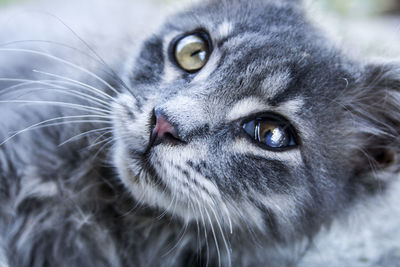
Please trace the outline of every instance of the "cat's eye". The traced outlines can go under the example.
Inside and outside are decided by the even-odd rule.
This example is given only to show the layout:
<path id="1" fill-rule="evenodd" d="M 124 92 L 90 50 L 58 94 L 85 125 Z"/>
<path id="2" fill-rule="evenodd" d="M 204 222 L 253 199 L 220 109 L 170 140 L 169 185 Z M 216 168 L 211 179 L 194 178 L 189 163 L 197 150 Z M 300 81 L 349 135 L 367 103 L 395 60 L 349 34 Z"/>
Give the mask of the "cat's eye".
<path id="1" fill-rule="evenodd" d="M 272 117 L 260 117 L 246 122 L 242 126 L 244 130 L 250 137 L 263 146 L 275 150 L 280 150 L 289 148 L 294 147 L 297 145 L 294 132 L 288 121 L 282 120 L 276 118 L 271 116 Z"/>
<path id="2" fill-rule="evenodd" d="M 188 72 L 193 73 L 198 71 L 205 66 L 207 62 L 210 55 L 210 44 L 209 40 L 208 35 L 202 32 L 194 33 L 178 37 L 173 41 L 172 46 L 173 51 L 172 52 L 175 61 L 179 67 Z"/>

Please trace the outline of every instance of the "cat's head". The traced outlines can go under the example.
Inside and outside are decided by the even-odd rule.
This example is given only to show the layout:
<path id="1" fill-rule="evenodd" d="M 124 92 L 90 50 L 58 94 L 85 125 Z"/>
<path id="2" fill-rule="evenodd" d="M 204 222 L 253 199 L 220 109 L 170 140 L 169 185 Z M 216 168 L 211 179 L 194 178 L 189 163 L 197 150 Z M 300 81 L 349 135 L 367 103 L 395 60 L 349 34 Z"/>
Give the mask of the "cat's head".
<path id="1" fill-rule="evenodd" d="M 309 23 L 297 1 L 231 1 L 204 2 L 170 18 L 159 32 L 145 42 L 138 57 L 128 70 L 127 75 L 131 90 L 121 94 L 114 106 L 115 164 L 124 183 L 138 201 L 187 221 L 202 220 L 219 226 L 223 229 L 252 229 L 281 240 L 289 240 L 303 234 L 311 234 L 356 199 L 381 190 L 396 170 L 395 166 L 399 145 L 398 141 L 400 101 L 400 69 L 393 66 L 363 66 L 346 58 Z"/>

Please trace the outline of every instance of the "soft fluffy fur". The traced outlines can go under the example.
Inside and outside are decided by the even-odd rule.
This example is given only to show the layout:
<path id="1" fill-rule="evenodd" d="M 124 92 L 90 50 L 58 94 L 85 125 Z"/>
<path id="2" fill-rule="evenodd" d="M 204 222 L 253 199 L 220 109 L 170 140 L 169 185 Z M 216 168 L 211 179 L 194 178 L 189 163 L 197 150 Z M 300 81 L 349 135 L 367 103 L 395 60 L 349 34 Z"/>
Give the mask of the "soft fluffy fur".
<path id="1" fill-rule="evenodd" d="M 0 47 L 1 61 L 1 102 L 2 144 L 0 154 L 1 171 L 0 196 L 0 244 L 3 248 L 0 260 L 11 266 L 266 266 L 291 266 L 297 263 L 315 234 L 360 201 L 384 192 L 398 171 L 397 157 L 399 153 L 400 69 L 396 64 L 364 65 L 343 55 L 306 18 L 300 2 L 271 0 L 230 0 L 202 3 L 169 17 L 158 30 L 134 28 L 132 20 L 118 12 L 139 12 L 123 2 L 119 8 L 99 5 L 95 10 L 106 10 L 110 16 L 104 17 L 93 11 L 93 15 L 78 22 L 72 17 L 39 12 L 23 26 L 35 29 L 8 30 L 19 20 L 12 14 L 1 35 L 4 45 Z M 270 112 L 280 114 L 292 123 L 300 138 L 299 147 L 287 151 L 275 152 L 262 149 L 246 138 L 237 121 L 257 112 Z M 167 47 L 175 36 L 201 28 L 210 33 L 214 48 L 207 65 L 197 74 L 184 73 L 170 61 Z M 185 145 L 162 144 L 147 150 L 150 134 L 153 110 L 162 110 L 177 128 Z M 64 31 L 48 29 L 49 21 Z M 144 42 L 140 30 L 148 36 Z"/>

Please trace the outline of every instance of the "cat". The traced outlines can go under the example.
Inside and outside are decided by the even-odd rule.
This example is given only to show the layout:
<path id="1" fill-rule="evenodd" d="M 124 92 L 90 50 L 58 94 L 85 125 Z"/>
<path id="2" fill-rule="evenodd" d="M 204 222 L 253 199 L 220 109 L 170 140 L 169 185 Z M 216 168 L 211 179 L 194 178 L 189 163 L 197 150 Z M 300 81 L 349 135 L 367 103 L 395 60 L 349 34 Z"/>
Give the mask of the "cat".
<path id="1" fill-rule="evenodd" d="M 29 9 L 22 14 L 19 7 L 4 12 L 0 36 L 1 145 L 0 152 L 0 266 L 296 266 L 318 233 L 337 219 L 347 215 L 357 204 L 384 193 L 398 173 L 400 90 L 400 67 L 395 63 L 364 63 L 343 53 L 308 19 L 301 0 L 209 0 L 196 3 L 163 19 L 162 12 L 145 3 L 88 1 L 84 3 L 43 2 L 46 12 Z"/>

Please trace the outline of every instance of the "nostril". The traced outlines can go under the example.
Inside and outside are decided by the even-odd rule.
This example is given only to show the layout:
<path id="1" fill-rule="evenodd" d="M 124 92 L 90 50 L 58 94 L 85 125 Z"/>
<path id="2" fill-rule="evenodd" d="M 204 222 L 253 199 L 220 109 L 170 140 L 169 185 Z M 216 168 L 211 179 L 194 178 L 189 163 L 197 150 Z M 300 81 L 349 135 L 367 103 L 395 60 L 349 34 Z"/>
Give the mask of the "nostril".
<path id="1" fill-rule="evenodd" d="M 167 142 L 176 144 L 178 142 L 182 142 L 182 141 L 179 137 L 177 129 L 173 125 L 169 120 L 165 114 L 160 111 L 154 111 L 153 119 L 154 123 L 154 126 L 152 130 L 151 137 L 151 142 L 152 146 L 158 145 L 159 144 L 163 142 Z"/>

